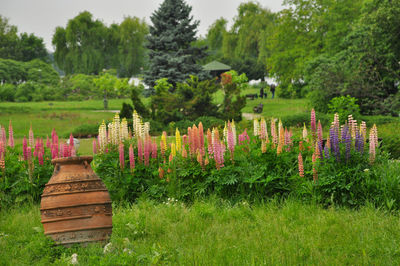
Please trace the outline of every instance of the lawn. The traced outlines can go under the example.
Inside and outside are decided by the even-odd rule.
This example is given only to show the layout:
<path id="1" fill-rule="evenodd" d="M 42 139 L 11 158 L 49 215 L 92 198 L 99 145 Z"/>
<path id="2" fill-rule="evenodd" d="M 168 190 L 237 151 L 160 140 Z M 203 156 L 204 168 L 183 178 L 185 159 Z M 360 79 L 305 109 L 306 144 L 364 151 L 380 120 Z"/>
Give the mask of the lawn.
<path id="1" fill-rule="evenodd" d="M 3 265 L 68 265 L 72 254 L 77 253 L 79 265 L 134 265 L 138 264 L 201 265 L 295 265 L 302 264 L 325 265 L 398 265 L 400 261 L 400 223 L 397 213 L 387 213 L 371 207 L 364 207 L 359 210 L 351 210 L 332 207 L 327 209 L 311 204 L 300 204 L 292 199 L 282 204 L 275 201 L 250 205 L 246 201 L 233 205 L 222 200 L 209 199 L 188 205 L 178 202 L 171 202 L 158 204 L 145 200 L 130 206 L 114 206 L 111 252 L 104 254 L 102 244 L 92 244 L 85 248 L 76 246 L 69 249 L 54 246 L 44 235 L 40 220 L 39 206 L 35 205 L 27 205 L 0 212 L 0 255 Z"/>

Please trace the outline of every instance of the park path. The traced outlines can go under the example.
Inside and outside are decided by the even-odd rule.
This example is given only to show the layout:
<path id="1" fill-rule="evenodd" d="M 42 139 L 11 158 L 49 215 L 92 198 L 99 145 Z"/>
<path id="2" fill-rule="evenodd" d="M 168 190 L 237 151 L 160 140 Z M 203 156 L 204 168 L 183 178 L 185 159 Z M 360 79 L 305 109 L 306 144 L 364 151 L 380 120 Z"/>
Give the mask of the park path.
<path id="1" fill-rule="evenodd" d="M 248 113 L 242 113 L 242 117 L 247 120 L 253 120 L 255 118 L 260 118 L 261 116 L 260 114 Z"/>

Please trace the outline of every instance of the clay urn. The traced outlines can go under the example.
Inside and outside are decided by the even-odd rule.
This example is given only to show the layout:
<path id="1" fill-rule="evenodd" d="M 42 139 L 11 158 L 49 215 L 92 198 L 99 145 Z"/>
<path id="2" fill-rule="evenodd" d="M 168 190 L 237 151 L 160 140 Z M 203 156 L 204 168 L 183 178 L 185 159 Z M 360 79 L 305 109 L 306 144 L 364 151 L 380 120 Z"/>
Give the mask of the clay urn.
<path id="1" fill-rule="evenodd" d="M 93 157 L 89 156 L 83 156 L 81 157 L 70 157 L 53 159 L 51 163 L 55 166 L 53 175 L 49 181 L 45 186 L 42 196 L 40 209 L 41 213 L 41 221 L 43 225 L 45 235 L 49 236 L 58 244 L 69 246 L 76 243 L 84 243 L 100 241 L 106 241 L 110 237 L 112 230 L 112 209 L 111 200 L 108 191 L 102 181 L 93 171 L 90 165 Z"/>

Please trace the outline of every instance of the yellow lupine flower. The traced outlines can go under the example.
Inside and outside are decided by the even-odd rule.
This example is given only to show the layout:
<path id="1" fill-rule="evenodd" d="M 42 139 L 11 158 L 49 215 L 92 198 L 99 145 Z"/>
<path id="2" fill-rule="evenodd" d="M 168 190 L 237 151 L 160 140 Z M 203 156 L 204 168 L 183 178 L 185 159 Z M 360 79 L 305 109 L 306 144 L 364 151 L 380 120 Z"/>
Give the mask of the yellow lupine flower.
<path id="1" fill-rule="evenodd" d="M 176 147 L 178 152 L 182 151 L 181 150 L 181 145 L 182 147 L 181 143 L 181 140 L 180 133 L 177 127 L 176 129 Z"/>

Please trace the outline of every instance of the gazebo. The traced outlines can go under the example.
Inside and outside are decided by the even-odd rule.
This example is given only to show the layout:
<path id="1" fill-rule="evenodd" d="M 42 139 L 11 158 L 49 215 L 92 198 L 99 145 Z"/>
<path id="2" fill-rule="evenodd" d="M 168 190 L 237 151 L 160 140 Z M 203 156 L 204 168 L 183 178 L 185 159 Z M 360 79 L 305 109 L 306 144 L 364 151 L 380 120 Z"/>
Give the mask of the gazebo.
<path id="1" fill-rule="evenodd" d="M 225 72 L 230 70 L 231 68 L 230 66 L 217 61 L 213 61 L 203 66 L 203 69 L 210 72 L 210 74 L 214 77 L 218 77 L 219 80 L 221 74 Z"/>

